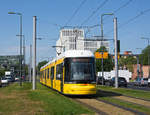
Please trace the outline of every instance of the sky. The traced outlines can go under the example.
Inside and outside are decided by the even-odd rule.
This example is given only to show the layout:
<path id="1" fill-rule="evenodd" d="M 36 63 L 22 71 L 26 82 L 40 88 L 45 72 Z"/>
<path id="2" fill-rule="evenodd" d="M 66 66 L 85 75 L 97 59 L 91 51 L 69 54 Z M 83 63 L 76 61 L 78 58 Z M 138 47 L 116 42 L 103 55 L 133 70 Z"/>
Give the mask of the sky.
<path id="1" fill-rule="evenodd" d="M 100 25 L 101 15 L 105 13 L 114 13 L 115 17 L 117 17 L 118 25 L 118 39 L 120 40 L 121 54 L 125 51 L 131 51 L 134 53 L 141 53 L 141 50 L 147 46 L 148 42 L 140 37 L 150 38 L 150 0 L 0 0 L 0 55 L 19 55 L 20 40 L 18 36 L 20 29 L 20 19 L 18 15 L 12 15 L 8 14 L 9 11 L 22 13 L 23 17 L 23 35 L 25 36 L 26 44 L 26 62 L 29 63 L 29 48 L 32 43 L 33 29 L 33 16 L 37 16 L 37 38 L 42 38 L 42 40 L 37 40 L 37 62 L 45 60 L 49 60 L 53 57 L 55 57 L 56 53 L 55 48 L 51 47 L 56 45 L 56 42 L 59 38 L 59 32 L 62 26 L 87 26 L 91 27 L 94 25 Z M 103 20 L 104 36 L 108 39 L 113 39 L 113 16 L 108 16 L 104 15 Z M 83 28 L 85 32 L 90 31 L 85 36 L 89 38 L 93 36 L 97 36 L 101 35 L 101 31 L 100 26 L 95 26 L 97 27 L 86 29 L 88 28 Z M 110 41 L 110 52 L 113 53 L 114 45 L 113 41 Z"/>

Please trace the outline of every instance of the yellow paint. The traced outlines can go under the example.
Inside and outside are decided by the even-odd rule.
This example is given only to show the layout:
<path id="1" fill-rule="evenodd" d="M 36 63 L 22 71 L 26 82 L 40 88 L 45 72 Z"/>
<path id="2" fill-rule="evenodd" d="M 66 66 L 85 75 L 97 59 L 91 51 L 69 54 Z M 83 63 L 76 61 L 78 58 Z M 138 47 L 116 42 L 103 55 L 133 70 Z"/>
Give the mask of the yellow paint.
<path id="1" fill-rule="evenodd" d="M 87 85 L 79 84 L 64 84 L 64 94 L 76 94 L 81 95 L 92 94 L 96 94 L 96 84 L 85 84 Z"/>

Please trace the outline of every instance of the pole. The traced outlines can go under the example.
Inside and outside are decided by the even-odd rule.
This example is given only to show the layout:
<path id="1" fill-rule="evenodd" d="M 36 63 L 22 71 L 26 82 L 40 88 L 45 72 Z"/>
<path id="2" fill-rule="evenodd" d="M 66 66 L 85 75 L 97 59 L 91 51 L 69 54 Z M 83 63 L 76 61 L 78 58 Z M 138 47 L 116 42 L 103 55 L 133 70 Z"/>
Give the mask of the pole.
<path id="1" fill-rule="evenodd" d="M 112 13 L 105 13 L 101 15 L 101 38 L 102 36 L 101 46 L 103 46 L 103 40 L 104 42 L 103 35 L 104 37 L 103 32 L 103 16 L 108 15 L 115 15 Z M 102 57 L 101 61 L 102 65 L 101 63 L 102 73 L 102 85 L 104 85 L 104 68 L 103 64 L 104 58 L 103 57 L 104 47 L 102 47 Z"/>
<path id="2" fill-rule="evenodd" d="M 141 79 L 143 76 L 143 55 L 141 58 Z"/>
<path id="3" fill-rule="evenodd" d="M 33 82 L 32 86 L 33 85 L 32 89 L 35 90 L 36 88 L 36 16 L 33 16 L 33 80 L 32 84 Z"/>
<path id="4" fill-rule="evenodd" d="M 20 15 L 20 86 L 22 86 L 22 15 Z"/>
<path id="5" fill-rule="evenodd" d="M 32 45 L 30 43 L 30 58 L 29 71 L 29 82 L 33 81 L 32 80 Z"/>
<path id="6" fill-rule="evenodd" d="M 150 78 L 150 67 L 149 69 L 150 62 L 149 57 L 150 59 L 150 53 L 148 49 L 148 78 Z M 147 38 L 148 42 L 148 48 L 149 46 L 149 40 L 150 38 Z"/>
<path id="7" fill-rule="evenodd" d="M 103 47 L 102 48 L 102 57 L 101 62 L 102 74 L 102 85 L 104 85 L 104 78 L 103 80 L 104 76 L 104 72 L 103 61 Z M 102 36 L 101 46 L 103 46 L 103 17 L 105 15 L 101 15 L 101 38 Z"/>
<path id="8" fill-rule="evenodd" d="M 78 34 L 78 30 L 77 29 L 74 31 L 75 35 L 75 51 L 77 48 L 77 44 L 76 41 L 77 43 Z"/>
<path id="9" fill-rule="evenodd" d="M 117 19 L 118 18 L 114 17 L 114 35 L 115 49 L 115 88 L 118 88 L 118 57 L 117 44 L 118 35 L 117 32 Z"/>
<path id="10" fill-rule="evenodd" d="M 24 58 L 23 56 L 24 60 L 23 62 L 24 62 L 23 64 L 24 64 L 23 67 L 24 65 L 24 81 L 26 79 L 25 70 L 25 41 L 25 37 L 23 35 L 24 40 L 23 38 L 23 52 Z"/>
<path id="11" fill-rule="evenodd" d="M 137 78 L 139 78 L 139 55 L 137 55 Z"/>

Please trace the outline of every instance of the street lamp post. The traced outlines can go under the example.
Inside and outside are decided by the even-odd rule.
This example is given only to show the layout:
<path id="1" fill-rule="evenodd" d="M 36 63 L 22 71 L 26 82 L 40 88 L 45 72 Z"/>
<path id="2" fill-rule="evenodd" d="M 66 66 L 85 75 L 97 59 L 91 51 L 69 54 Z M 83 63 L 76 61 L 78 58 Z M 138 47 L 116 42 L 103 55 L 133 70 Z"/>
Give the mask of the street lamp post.
<path id="1" fill-rule="evenodd" d="M 24 75 L 24 80 L 26 80 L 26 73 L 25 68 L 26 64 L 25 66 L 26 61 L 25 58 L 26 54 L 26 50 L 25 43 L 26 45 L 25 40 L 25 36 L 23 36 L 23 57 L 24 55 L 23 59 L 24 57 L 23 61 L 24 59 L 23 63 Z"/>
<path id="2" fill-rule="evenodd" d="M 75 35 L 75 39 L 74 40 L 75 42 L 74 49 L 77 50 L 77 45 L 78 33 L 79 31 L 76 29 L 73 30 L 73 31 Z"/>
<path id="3" fill-rule="evenodd" d="M 32 67 L 33 65 L 33 72 L 32 85 L 32 90 L 35 90 L 36 88 L 36 37 L 37 39 L 36 35 L 37 31 L 36 30 L 36 22 L 37 20 L 36 16 L 33 16 L 33 58 L 32 56 L 33 60 L 32 58 L 33 62 L 31 63 L 33 63 Z"/>
<path id="4" fill-rule="evenodd" d="M 118 88 L 118 50 L 117 45 L 118 47 L 117 39 L 118 41 L 118 34 L 117 23 L 117 19 L 118 18 L 114 17 L 114 37 L 115 51 L 115 88 Z"/>
<path id="5" fill-rule="evenodd" d="M 108 15 L 115 15 L 112 13 L 105 13 L 101 15 L 101 38 L 102 36 L 101 46 L 103 46 L 103 16 Z M 102 57 L 101 61 L 102 65 L 101 64 L 102 72 L 102 85 L 104 85 L 104 79 L 103 81 L 104 75 L 103 70 L 104 72 L 103 61 L 103 47 L 102 49 Z"/>
<path id="6" fill-rule="evenodd" d="M 30 43 L 30 57 L 29 70 L 29 82 L 33 81 L 32 80 L 32 45 Z"/>
<path id="7" fill-rule="evenodd" d="M 150 62 L 150 58 L 149 60 L 150 56 L 150 53 L 148 49 L 148 76 L 150 79 L 150 67 L 149 69 Z M 143 38 L 140 39 L 144 39 L 147 40 L 148 44 L 147 48 L 149 46 L 149 42 L 150 38 L 141 37 Z"/>
<path id="8" fill-rule="evenodd" d="M 23 48 L 23 52 L 22 55 L 23 53 L 23 57 L 22 64 L 23 62 L 22 66 L 23 65 L 22 69 L 24 78 L 24 81 L 26 79 L 25 66 L 25 53 L 26 55 L 25 51 L 26 53 L 25 48 L 26 48 L 25 45 L 25 36 L 23 34 L 22 36 L 23 40 L 22 38 L 23 42 L 22 44 L 23 44 L 22 50 Z M 20 35 L 15 35 L 18 36 L 20 37 Z"/>
<path id="9" fill-rule="evenodd" d="M 8 14 L 15 14 L 20 16 L 20 59 L 19 57 L 20 61 L 20 86 L 22 86 L 22 14 L 21 13 L 13 12 L 8 12 Z"/>

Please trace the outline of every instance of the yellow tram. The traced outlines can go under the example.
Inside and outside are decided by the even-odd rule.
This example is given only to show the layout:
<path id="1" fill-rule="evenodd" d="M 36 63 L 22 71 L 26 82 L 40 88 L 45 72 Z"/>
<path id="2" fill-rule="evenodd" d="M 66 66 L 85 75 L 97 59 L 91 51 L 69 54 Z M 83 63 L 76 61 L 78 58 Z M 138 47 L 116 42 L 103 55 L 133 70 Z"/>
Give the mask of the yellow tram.
<path id="1" fill-rule="evenodd" d="M 40 78 L 40 83 L 41 83 L 58 91 L 64 94 L 69 95 L 89 95 L 96 94 L 96 83 L 95 66 L 95 62 L 93 53 L 91 51 L 83 50 L 70 50 L 68 51 L 67 51 L 62 54 L 55 59 L 51 61 L 42 67 L 41 66 L 40 73 L 41 71 Z"/>

